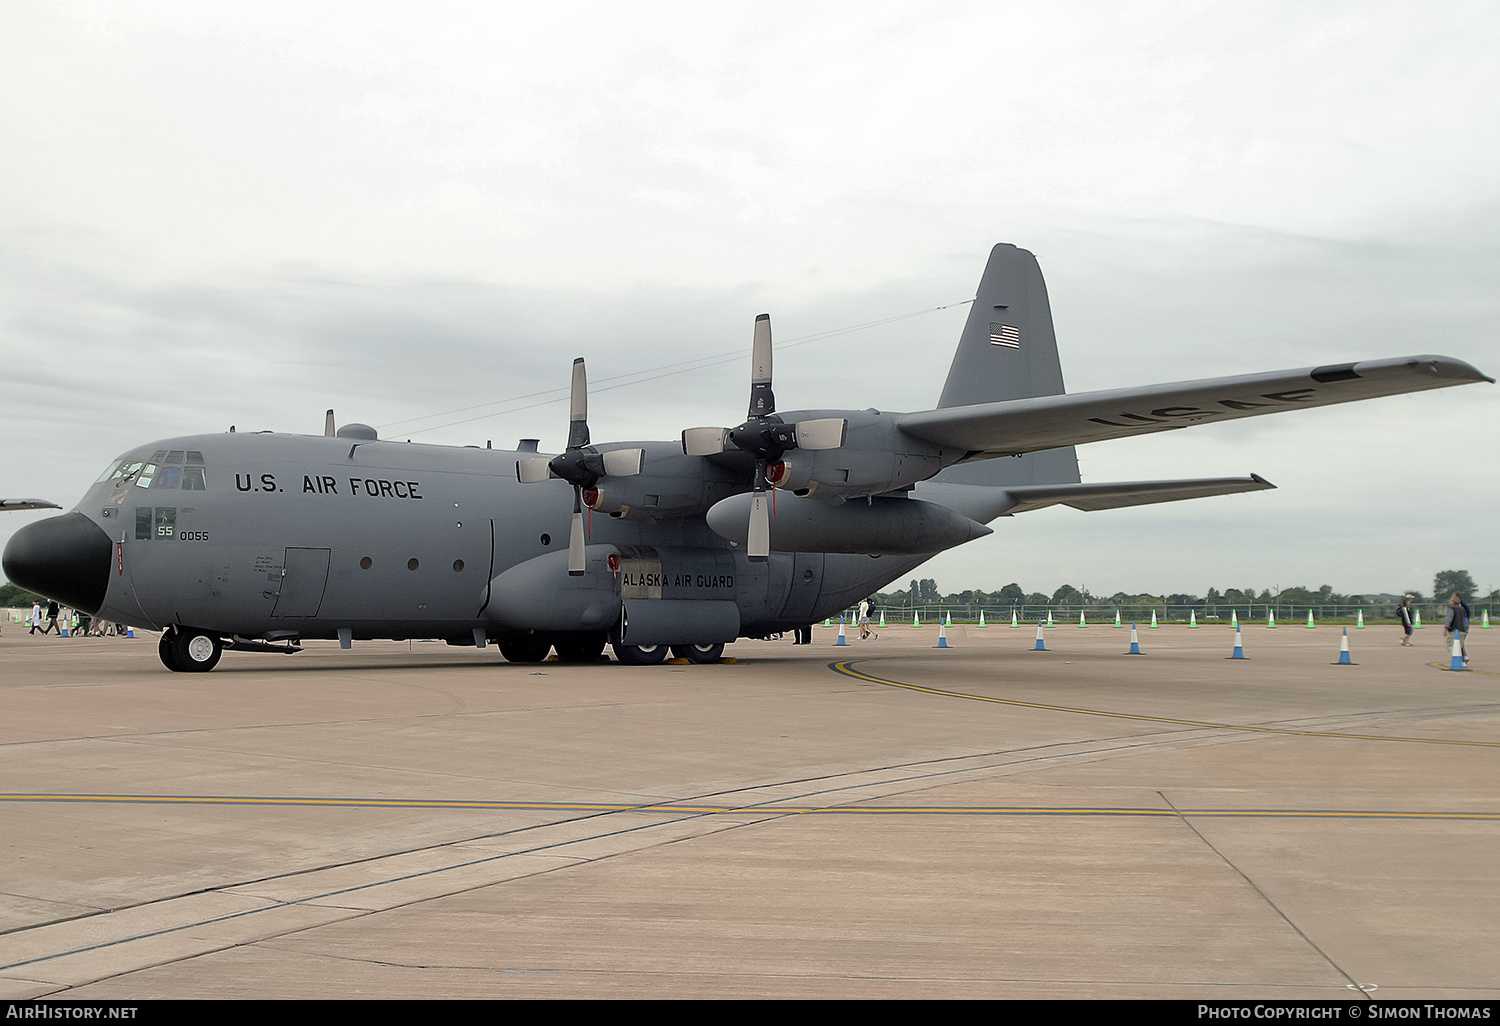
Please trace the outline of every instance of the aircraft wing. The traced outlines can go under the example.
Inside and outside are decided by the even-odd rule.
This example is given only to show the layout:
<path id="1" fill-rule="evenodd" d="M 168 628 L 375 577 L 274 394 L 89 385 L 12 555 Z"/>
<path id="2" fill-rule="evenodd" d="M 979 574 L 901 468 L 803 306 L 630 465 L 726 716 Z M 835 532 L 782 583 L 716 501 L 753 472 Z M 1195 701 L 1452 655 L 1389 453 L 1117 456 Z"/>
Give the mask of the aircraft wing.
<path id="1" fill-rule="evenodd" d="M 908 435 L 947 447 L 970 450 L 967 459 L 987 459 L 1203 424 L 1483 381 L 1495 382 L 1467 363 L 1447 357 L 1426 355 L 1122 389 L 1018 399 L 905 414 L 899 428 Z"/>
<path id="2" fill-rule="evenodd" d="M 45 509 L 58 509 L 63 508 L 56 504 L 44 500 L 34 499 L 0 499 L 0 511 L 11 511 Z"/>

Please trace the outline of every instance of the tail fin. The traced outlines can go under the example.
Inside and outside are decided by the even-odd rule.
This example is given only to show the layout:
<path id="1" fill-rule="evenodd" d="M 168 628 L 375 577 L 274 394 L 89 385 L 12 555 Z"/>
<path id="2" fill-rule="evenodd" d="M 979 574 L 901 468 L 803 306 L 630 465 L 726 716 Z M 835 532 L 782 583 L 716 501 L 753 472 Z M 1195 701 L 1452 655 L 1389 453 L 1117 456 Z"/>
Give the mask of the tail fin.
<path id="1" fill-rule="evenodd" d="M 942 408 L 1058 394 L 1065 392 L 1045 282 L 1034 254 L 1010 244 L 997 244 L 992 250 L 937 407 Z M 1080 479 L 1075 448 L 1067 447 L 951 467 L 936 477 L 942 483 L 997 486 L 1079 483 Z"/>

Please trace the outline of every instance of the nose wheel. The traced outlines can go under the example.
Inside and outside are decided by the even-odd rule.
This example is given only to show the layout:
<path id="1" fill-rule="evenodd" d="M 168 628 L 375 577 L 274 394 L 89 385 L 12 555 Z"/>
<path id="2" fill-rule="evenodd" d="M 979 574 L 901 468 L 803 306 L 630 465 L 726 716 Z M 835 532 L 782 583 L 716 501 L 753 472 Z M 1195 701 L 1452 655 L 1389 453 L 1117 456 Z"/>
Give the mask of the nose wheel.
<path id="1" fill-rule="evenodd" d="M 177 672 L 207 672 L 215 667 L 222 653 L 222 643 L 218 637 L 195 629 L 173 627 L 163 633 L 159 643 L 159 655 L 162 662 L 168 669 Z"/>

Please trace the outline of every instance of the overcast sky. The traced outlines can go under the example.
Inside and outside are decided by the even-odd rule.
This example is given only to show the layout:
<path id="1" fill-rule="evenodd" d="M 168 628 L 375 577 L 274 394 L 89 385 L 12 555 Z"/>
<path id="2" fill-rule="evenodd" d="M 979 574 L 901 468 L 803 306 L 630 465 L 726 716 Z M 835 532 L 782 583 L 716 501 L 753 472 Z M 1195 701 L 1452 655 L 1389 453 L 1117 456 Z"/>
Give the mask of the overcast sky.
<path id="1" fill-rule="evenodd" d="M 1047 277 L 1068 389 L 1075 391 L 1419 353 L 1448 354 L 1500 374 L 1500 8 L 1494 3 L 555 3 L 133 3 L 0 4 L 0 494 L 73 503 L 112 457 L 150 439 L 228 429 L 321 432 L 323 410 L 422 442 L 563 445 L 570 360 L 588 358 L 594 439 L 676 438 L 682 427 L 739 422 L 746 403 L 752 318 L 773 313 L 779 407 L 920 409 L 934 405 L 990 246 L 1004 240 L 1035 251 Z M 1279 490 L 1112 512 L 1040 511 L 996 522 L 996 534 L 926 564 L 941 589 L 1084 585 L 1094 592 L 1331 585 L 1343 593 L 1430 589 L 1435 570 L 1469 569 L 1482 589 L 1500 585 L 1500 475 L 1494 465 L 1500 386 L 1481 385 L 1087 446 L 1078 453 L 1085 481 L 1262 474 Z M 0 543 L 44 513 L 0 519 Z M 893 317 L 899 320 L 798 345 L 787 343 Z M 682 372 L 683 362 L 723 353 L 732 359 Z"/>

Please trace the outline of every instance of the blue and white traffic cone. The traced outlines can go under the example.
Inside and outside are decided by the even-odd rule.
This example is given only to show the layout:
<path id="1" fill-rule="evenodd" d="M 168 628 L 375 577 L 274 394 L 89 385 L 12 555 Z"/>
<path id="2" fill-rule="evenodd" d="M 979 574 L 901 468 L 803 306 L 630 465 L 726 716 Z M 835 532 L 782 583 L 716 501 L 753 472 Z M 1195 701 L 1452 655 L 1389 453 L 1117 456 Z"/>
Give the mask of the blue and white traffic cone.
<path id="1" fill-rule="evenodd" d="M 841 616 L 838 628 L 838 633 L 835 647 L 842 646 L 847 646 L 844 620 Z"/>
<path id="2" fill-rule="evenodd" d="M 1352 663 L 1349 647 L 1347 631 L 1347 627 L 1343 629 L 1341 641 L 1341 649 L 1339 659 L 1335 665 L 1358 665 Z"/>
<path id="3" fill-rule="evenodd" d="M 1131 637 L 1130 648 L 1126 655 L 1142 655 L 1139 644 L 1137 626 L 1133 621 L 1131 629 Z"/>
<path id="4" fill-rule="evenodd" d="M 1464 664 L 1462 654 L 1462 645 L 1460 637 L 1455 632 L 1452 643 L 1451 660 L 1448 670 L 1463 671 L 1467 672 L 1468 668 Z"/>
<path id="5" fill-rule="evenodd" d="M 1232 655 L 1228 658 L 1235 659 L 1247 659 L 1243 652 L 1242 639 L 1242 633 L 1240 628 L 1236 626 L 1236 637 Z"/>
<path id="6" fill-rule="evenodd" d="M 1045 645 L 1043 637 L 1043 622 L 1039 620 L 1038 623 L 1035 644 L 1033 651 L 1048 651 Z"/>
<path id="7" fill-rule="evenodd" d="M 128 627 L 125 636 L 127 639 L 131 639 L 135 638 L 134 629 Z"/>
<path id="8" fill-rule="evenodd" d="M 946 624 L 940 624 L 937 648 L 946 648 L 950 647 L 947 640 L 946 631 Z"/>

